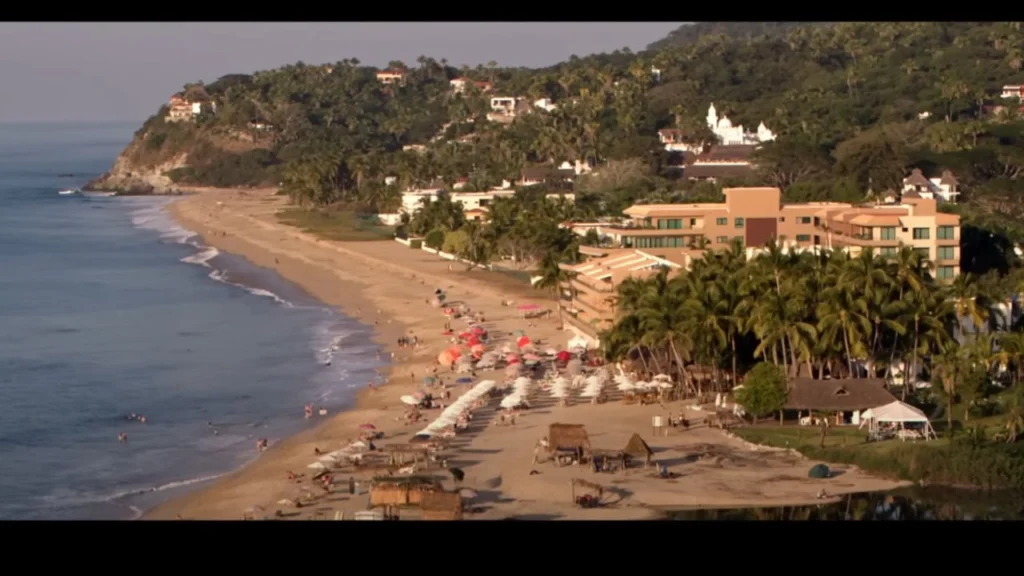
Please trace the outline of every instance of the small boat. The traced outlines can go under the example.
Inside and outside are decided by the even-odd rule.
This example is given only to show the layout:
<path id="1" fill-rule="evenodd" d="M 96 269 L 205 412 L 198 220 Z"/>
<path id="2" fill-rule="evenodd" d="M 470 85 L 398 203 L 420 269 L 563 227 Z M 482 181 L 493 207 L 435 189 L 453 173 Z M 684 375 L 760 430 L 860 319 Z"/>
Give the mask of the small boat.
<path id="1" fill-rule="evenodd" d="M 83 195 L 87 197 L 112 197 L 116 195 L 116 192 L 84 192 Z"/>
<path id="2" fill-rule="evenodd" d="M 75 189 L 63 189 L 58 192 L 59 195 L 75 195 L 79 193 L 79 191 Z"/>

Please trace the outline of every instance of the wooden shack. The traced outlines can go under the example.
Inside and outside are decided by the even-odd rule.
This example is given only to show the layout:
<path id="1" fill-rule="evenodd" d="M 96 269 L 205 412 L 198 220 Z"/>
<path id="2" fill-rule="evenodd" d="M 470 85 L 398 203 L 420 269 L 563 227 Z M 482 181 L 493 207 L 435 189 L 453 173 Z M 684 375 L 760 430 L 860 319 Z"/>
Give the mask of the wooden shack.
<path id="1" fill-rule="evenodd" d="M 370 507 L 385 506 L 418 506 L 421 502 L 424 494 L 443 491 L 441 484 L 435 478 L 422 476 L 411 476 L 407 477 L 379 477 L 373 479 L 370 491 Z"/>
<path id="2" fill-rule="evenodd" d="M 573 478 L 570 483 L 571 487 L 571 497 L 574 505 L 585 506 L 599 506 L 604 495 L 605 488 L 598 484 L 583 479 Z"/>
<path id="3" fill-rule="evenodd" d="M 461 495 L 456 492 L 429 492 L 423 494 L 420 504 L 423 520 L 437 520 L 446 521 L 463 519 L 463 503 Z"/>
<path id="4" fill-rule="evenodd" d="M 644 462 L 645 467 L 650 465 L 654 452 L 638 433 L 634 433 L 625 447 L 622 452 L 631 459 L 640 460 Z"/>

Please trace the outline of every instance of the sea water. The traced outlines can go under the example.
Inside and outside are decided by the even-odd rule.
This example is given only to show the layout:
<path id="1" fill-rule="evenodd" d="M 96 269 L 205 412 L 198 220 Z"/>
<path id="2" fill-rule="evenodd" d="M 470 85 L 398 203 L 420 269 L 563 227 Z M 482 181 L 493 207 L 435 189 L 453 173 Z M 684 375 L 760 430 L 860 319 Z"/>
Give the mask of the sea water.
<path id="1" fill-rule="evenodd" d="M 176 225 L 163 209 L 170 198 L 59 196 L 58 189 L 80 186 L 107 169 L 132 136 L 133 124 L 0 125 L 0 519 L 130 519 L 163 501 L 242 466 L 257 456 L 256 439 L 268 438 L 271 443 L 315 423 L 303 417 L 303 405 L 313 403 L 332 414 L 348 405 L 357 389 L 372 381 L 381 365 L 369 328 L 328 308 L 273 272 L 203 245 L 194 234 Z M 146 416 L 145 424 L 129 418 L 131 413 Z"/>

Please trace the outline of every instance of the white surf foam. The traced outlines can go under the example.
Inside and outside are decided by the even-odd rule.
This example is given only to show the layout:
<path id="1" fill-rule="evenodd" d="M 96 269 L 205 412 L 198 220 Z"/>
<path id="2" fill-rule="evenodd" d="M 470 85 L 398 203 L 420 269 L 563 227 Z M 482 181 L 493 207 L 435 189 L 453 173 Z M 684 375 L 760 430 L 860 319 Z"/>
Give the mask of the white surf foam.
<path id="1" fill-rule="evenodd" d="M 222 473 L 181 480 L 150 487 L 124 490 L 108 494 L 100 494 L 92 492 L 82 492 L 66 489 L 59 490 L 44 497 L 44 501 L 51 505 L 67 507 L 103 503 L 115 503 L 119 500 L 130 497 L 176 489 L 210 481 L 220 478 L 228 473 Z M 136 519 L 142 515 L 143 511 L 133 505 L 127 505 L 128 509 L 134 514 L 132 519 Z"/>
<path id="2" fill-rule="evenodd" d="M 204 245 L 198 241 L 198 234 L 176 223 L 164 209 L 173 200 L 128 198 L 128 203 L 138 207 L 131 212 L 131 221 L 135 227 L 156 232 L 164 240 L 180 244 L 187 244 L 196 248 L 198 253 L 182 258 L 181 262 L 198 265 L 211 269 L 209 277 L 213 280 L 243 289 L 256 296 L 269 298 L 284 306 L 295 307 L 292 303 L 265 289 L 255 288 L 229 280 L 224 271 L 214 269 L 209 262 L 221 253 L 218 249 Z"/>

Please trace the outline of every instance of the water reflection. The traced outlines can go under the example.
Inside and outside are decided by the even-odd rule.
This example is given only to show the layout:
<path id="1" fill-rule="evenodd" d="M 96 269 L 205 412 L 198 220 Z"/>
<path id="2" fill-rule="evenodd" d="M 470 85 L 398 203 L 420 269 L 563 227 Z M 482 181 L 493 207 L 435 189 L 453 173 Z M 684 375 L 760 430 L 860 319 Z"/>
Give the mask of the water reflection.
<path id="1" fill-rule="evenodd" d="M 868 521 L 972 520 L 1024 520 L 1024 496 L 1018 493 L 985 493 L 943 489 L 921 489 L 917 488 L 888 493 L 863 493 L 846 496 L 839 502 L 819 505 L 763 508 L 726 509 L 715 510 L 708 509 L 677 511 L 669 513 L 670 518 L 677 520 L 734 520 L 839 521 L 843 520 Z"/>

